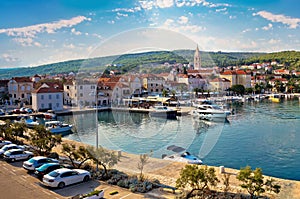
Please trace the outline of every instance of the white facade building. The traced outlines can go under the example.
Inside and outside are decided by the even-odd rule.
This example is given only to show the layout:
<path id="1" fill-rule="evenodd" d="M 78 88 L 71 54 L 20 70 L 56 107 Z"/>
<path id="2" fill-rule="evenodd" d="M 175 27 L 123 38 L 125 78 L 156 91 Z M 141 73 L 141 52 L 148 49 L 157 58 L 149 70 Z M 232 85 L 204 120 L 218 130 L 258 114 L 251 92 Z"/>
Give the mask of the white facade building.
<path id="1" fill-rule="evenodd" d="M 32 106 L 33 110 L 40 111 L 48 110 L 52 110 L 56 111 L 63 110 L 63 90 L 61 90 L 57 84 L 51 83 L 44 83 L 41 87 L 36 90 L 32 92 Z"/>

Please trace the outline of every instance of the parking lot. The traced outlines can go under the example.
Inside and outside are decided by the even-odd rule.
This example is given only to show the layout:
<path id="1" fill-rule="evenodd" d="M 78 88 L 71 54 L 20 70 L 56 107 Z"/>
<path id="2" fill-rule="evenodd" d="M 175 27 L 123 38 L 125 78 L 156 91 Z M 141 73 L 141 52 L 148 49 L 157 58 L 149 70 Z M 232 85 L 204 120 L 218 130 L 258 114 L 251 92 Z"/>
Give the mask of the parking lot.
<path id="1" fill-rule="evenodd" d="M 1 198 L 10 199 L 26 199 L 30 198 L 47 199 L 52 199 L 71 198 L 78 194 L 82 194 L 87 193 L 95 189 L 101 190 L 100 189 L 104 190 L 105 194 L 105 198 L 116 198 L 120 199 L 122 198 L 126 199 L 151 198 L 151 197 L 133 193 L 128 190 L 119 187 L 106 184 L 99 181 L 93 180 L 83 183 L 79 183 L 74 185 L 68 186 L 62 189 L 45 187 L 33 174 L 29 173 L 24 169 L 22 167 L 22 161 L 20 162 L 8 163 L 0 159 L 0 188 Z M 114 195 L 110 195 L 109 193 L 114 191 L 118 191 L 118 193 Z"/>

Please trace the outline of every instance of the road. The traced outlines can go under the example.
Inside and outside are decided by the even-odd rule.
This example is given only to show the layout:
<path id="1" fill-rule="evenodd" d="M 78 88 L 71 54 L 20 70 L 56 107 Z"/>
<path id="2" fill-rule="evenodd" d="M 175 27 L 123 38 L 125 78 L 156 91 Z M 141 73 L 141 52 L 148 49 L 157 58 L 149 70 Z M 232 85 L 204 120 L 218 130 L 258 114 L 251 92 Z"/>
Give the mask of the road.
<path id="1" fill-rule="evenodd" d="M 20 162 L 8 163 L 0 159 L 0 191 L 1 195 L 0 198 L 11 199 L 32 199 L 30 198 L 39 199 L 68 199 L 75 195 L 80 194 L 88 193 L 95 189 L 100 190 L 104 190 L 105 198 L 115 198 L 134 199 L 145 198 L 142 194 L 133 193 L 126 189 L 121 188 L 116 186 L 112 186 L 102 182 L 94 180 L 89 181 L 84 183 L 80 183 L 68 186 L 62 189 L 52 188 L 45 187 L 33 174 L 29 174 L 22 166 L 22 161 Z M 108 194 L 113 191 L 118 191 L 119 194 L 113 195 Z M 147 196 L 146 198 L 150 198 L 152 197 Z"/>

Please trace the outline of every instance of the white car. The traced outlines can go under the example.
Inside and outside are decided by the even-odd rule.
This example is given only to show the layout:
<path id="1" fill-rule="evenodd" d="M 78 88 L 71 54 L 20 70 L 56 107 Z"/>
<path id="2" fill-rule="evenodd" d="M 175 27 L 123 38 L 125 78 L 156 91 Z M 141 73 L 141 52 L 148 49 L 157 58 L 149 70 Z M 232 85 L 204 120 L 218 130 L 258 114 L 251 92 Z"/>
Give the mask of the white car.
<path id="1" fill-rule="evenodd" d="M 10 141 L 4 140 L 0 140 L 0 147 L 4 147 L 3 146 L 8 144 L 12 144 L 12 142 Z"/>
<path id="2" fill-rule="evenodd" d="M 14 149 L 18 149 L 25 150 L 25 146 L 18 145 L 14 144 L 10 144 L 3 146 L 0 150 L 0 157 L 3 156 L 4 153 L 9 150 Z"/>
<path id="3" fill-rule="evenodd" d="M 69 185 L 80 182 L 84 182 L 88 181 L 91 177 L 91 175 L 88 171 L 80 169 L 76 169 L 60 168 L 62 169 L 57 169 L 51 172 L 46 175 L 44 175 L 43 180 L 42 179 L 44 185 L 51 187 L 55 187 L 62 188 L 66 186 L 67 185 Z"/>
<path id="4" fill-rule="evenodd" d="M 4 160 L 6 160 L 8 162 L 12 162 L 20 160 L 26 160 L 31 158 L 35 155 L 33 153 L 29 151 L 25 151 L 21 149 L 13 149 L 6 151 L 4 154 Z"/>
<path id="5" fill-rule="evenodd" d="M 50 163 L 59 163 L 59 161 L 55 159 L 42 156 L 38 156 L 34 157 L 23 163 L 23 168 L 29 171 L 33 171 L 37 168 L 43 165 L 43 164 Z"/>

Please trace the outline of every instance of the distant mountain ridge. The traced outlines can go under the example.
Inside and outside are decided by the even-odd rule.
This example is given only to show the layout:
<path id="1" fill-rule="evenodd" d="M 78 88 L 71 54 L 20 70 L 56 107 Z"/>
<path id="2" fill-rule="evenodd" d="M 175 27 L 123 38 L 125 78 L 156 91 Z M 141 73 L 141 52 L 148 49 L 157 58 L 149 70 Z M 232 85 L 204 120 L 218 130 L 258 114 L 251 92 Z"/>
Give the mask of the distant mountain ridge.
<path id="1" fill-rule="evenodd" d="M 103 57 L 84 59 L 73 60 L 49 64 L 33 67 L 27 67 L 8 69 L 0 69 L 0 79 L 6 79 L 18 76 L 32 76 L 36 74 L 55 74 L 75 72 L 81 71 L 100 72 L 111 70 L 119 70 L 123 73 L 134 70 L 137 68 L 141 71 L 144 68 L 151 68 L 152 66 L 162 64 L 166 62 L 173 63 L 181 63 L 185 64 L 189 63 L 193 63 L 194 50 L 177 50 L 173 51 L 158 51 L 130 54 L 119 55 Z M 269 61 L 275 60 L 282 63 L 285 63 L 288 67 L 298 69 L 300 68 L 300 52 L 294 51 L 286 51 L 274 53 L 243 52 L 209 52 L 201 51 L 202 67 L 210 67 L 217 66 L 224 67 L 233 65 L 252 64 L 250 63 Z"/>

